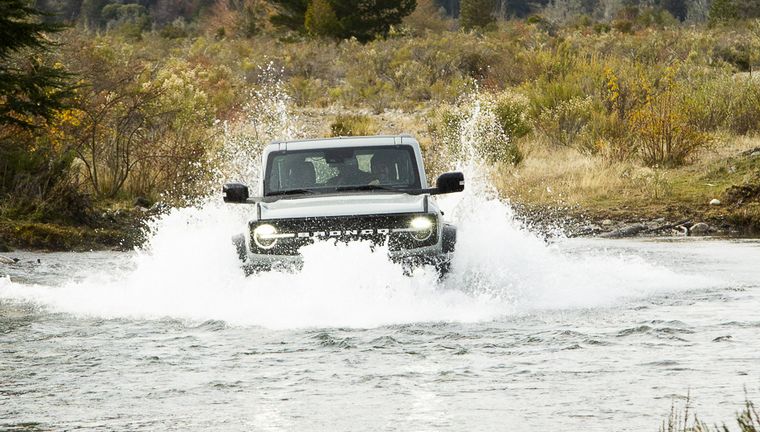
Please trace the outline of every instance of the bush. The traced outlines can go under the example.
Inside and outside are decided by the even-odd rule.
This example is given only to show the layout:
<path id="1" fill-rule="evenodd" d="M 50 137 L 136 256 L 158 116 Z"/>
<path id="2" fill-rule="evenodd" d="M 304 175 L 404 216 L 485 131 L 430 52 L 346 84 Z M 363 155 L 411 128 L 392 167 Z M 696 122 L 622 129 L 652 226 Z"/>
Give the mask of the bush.
<path id="1" fill-rule="evenodd" d="M 616 115 L 611 115 L 604 112 L 594 111 L 591 116 L 586 126 L 575 142 L 574 147 L 583 154 L 591 155 L 598 154 L 608 160 L 620 162 L 631 160 L 635 155 L 637 150 L 635 141 L 631 139 L 627 123 Z"/>
<path id="2" fill-rule="evenodd" d="M 477 96 L 456 106 L 445 106 L 434 112 L 428 123 L 428 129 L 434 141 L 433 148 L 439 149 L 443 148 L 448 155 L 459 160 L 466 160 L 473 157 L 478 157 L 493 163 L 519 164 L 524 157 L 515 143 L 515 137 L 509 135 L 503 128 L 496 112 L 497 104 L 490 96 Z"/>
<path id="3" fill-rule="evenodd" d="M 584 94 L 577 81 L 564 79 L 562 80 L 551 80 L 539 79 L 528 87 L 526 93 L 530 103 L 529 110 L 529 116 L 536 121 L 545 111 L 549 111 L 574 99 L 582 99 Z"/>
<path id="4" fill-rule="evenodd" d="M 318 79 L 312 79 L 299 76 L 294 76 L 288 81 L 287 86 L 288 94 L 290 95 L 297 106 L 304 107 L 317 102 L 320 105 L 324 104 L 325 93 L 326 93 L 322 86 L 322 81 Z"/>
<path id="5" fill-rule="evenodd" d="M 365 115 L 338 115 L 330 126 L 331 136 L 357 136 L 372 135 L 376 133 L 377 128 L 373 120 L 369 117 Z"/>
<path id="6" fill-rule="evenodd" d="M 696 151 L 706 147 L 710 142 L 710 137 L 690 123 L 677 93 L 672 87 L 668 87 L 659 94 L 653 96 L 641 107 L 631 114 L 630 124 L 637 142 L 642 161 L 649 166 L 675 167 L 687 163 Z"/>
<path id="7" fill-rule="evenodd" d="M 728 98 L 730 115 L 727 118 L 726 125 L 729 130 L 735 133 L 744 135 L 752 132 L 756 132 L 760 131 L 760 81 L 747 77 L 737 77 L 731 81 L 731 85 L 734 89 L 733 93 L 735 96 Z M 725 93 L 720 99 L 726 99 Z M 716 95 L 716 99 L 720 96 Z"/>
<path id="8" fill-rule="evenodd" d="M 529 102 L 524 96 L 512 93 L 505 93 L 498 99 L 494 108 L 494 112 L 503 132 L 513 139 L 518 139 L 523 137 L 532 131 L 532 127 L 528 120 L 527 115 Z"/>
<path id="9" fill-rule="evenodd" d="M 536 128 L 551 144 L 569 147 L 579 147 L 578 138 L 585 133 L 594 111 L 594 105 L 592 99 L 588 97 L 586 98 L 575 98 L 561 102 L 552 108 L 546 109 L 540 114 L 536 123 Z"/>

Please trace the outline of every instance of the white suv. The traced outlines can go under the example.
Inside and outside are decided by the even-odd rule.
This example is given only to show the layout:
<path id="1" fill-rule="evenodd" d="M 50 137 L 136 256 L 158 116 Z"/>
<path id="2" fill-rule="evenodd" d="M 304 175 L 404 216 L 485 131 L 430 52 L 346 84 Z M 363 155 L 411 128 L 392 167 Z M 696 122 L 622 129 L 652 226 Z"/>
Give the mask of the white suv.
<path id="1" fill-rule="evenodd" d="M 456 241 L 456 228 L 442 220 L 443 213 L 437 206 L 433 195 L 463 191 L 464 175 L 458 172 L 442 174 L 436 181 L 436 187 L 429 189 L 423 165 L 419 143 L 409 135 L 317 139 L 271 143 L 264 149 L 262 157 L 263 174 L 258 197 L 250 198 L 247 186 L 239 183 L 228 183 L 223 187 L 224 202 L 249 204 L 255 207 L 246 233 L 235 236 L 233 240 L 246 270 L 252 272 L 284 267 L 298 269 L 301 263 L 300 248 L 317 240 L 326 240 L 339 242 L 364 241 L 388 245 L 391 259 L 404 263 L 408 268 L 424 264 L 434 264 L 441 275 L 446 274 Z"/>

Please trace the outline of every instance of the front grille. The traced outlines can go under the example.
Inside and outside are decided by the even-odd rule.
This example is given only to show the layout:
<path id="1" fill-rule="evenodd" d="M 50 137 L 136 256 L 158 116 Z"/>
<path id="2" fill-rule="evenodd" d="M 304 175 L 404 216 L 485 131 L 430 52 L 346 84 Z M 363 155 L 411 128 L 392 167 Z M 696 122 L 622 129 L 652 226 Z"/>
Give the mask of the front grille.
<path id="1" fill-rule="evenodd" d="M 391 251 L 423 247 L 437 244 L 438 240 L 437 218 L 431 214 L 407 213 L 403 214 L 319 217 L 254 221 L 250 223 L 251 247 L 253 253 L 262 254 L 285 255 L 297 255 L 299 248 L 312 243 L 317 240 L 335 240 L 339 242 L 345 242 L 362 240 L 371 242 L 376 245 L 387 243 Z M 257 246 L 253 236 L 254 229 L 261 224 L 269 224 L 276 228 L 278 235 L 288 234 L 293 236 L 287 238 L 279 237 L 275 246 L 270 249 L 264 249 Z M 411 233 L 395 231 L 409 229 L 411 220 L 420 216 L 429 217 L 433 223 L 431 236 L 423 241 L 419 241 L 413 238 Z"/>

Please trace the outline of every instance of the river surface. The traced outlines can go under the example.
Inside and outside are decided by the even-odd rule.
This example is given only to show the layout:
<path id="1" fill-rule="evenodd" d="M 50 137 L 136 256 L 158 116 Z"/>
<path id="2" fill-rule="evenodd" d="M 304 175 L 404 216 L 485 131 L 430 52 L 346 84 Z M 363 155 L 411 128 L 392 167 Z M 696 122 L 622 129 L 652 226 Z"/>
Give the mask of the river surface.
<path id="1" fill-rule="evenodd" d="M 425 269 L 409 278 L 377 252 L 358 246 L 315 245 L 305 252 L 306 266 L 301 274 L 268 274 L 246 278 L 239 274 L 232 249 L 216 249 L 203 231 L 182 237 L 184 223 L 169 223 L 183 228 L 155 238 L 150 253 L 15 253 L 21 262 L 0 267 L 0 430 L 124 430 L 399 431 L 422 430 L 469 431 L 515 430 L 656 431 L 671 409 L 690 393 L 692 410 L 709 423 L 730 422 L 747 396 L 760 402 L 760 241 L 696 239 L 617 240 L 578 239 L 546 242 L 519 229 L 506 227 L 489 236 L 477 235 L 481 220 L 461 230 L 478 241 L 464 240 L 451 277 L 441 284 Z"/>

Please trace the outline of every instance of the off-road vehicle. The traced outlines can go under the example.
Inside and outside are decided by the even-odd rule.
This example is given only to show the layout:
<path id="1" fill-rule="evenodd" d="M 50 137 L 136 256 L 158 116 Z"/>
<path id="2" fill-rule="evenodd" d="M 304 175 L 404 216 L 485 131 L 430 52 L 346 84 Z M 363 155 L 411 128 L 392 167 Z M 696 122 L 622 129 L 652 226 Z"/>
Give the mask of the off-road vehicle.
<path id="1" fill-rule="evenodd" d="M 409 135 L 391 136 L 347 137 L 269 143 L 262 153 L 262 176 L 258 197 L 250 198 L 248 187 L 241 183 L 228 183 L 223 186 L 224 202 L 250 204 L 254 208 L 246 232 L 232 238 L 247 273 L 275 268 L 299 268 L 302 262 L 298 249 L 319 240 L 338 242 L 369 241 L 374 246 L 387 245 L 391 259 L 404 264 L 406 269 L 425 264 L 435 265 L 441 275 L 447 272 L 456 241 L 456 227 L 443 221 L 443 213 L 437 205 L 434 195 L 463 191 L 464 175 L 458 172 L 446 173 L 438 177 L 435 188 L 429 188 L 423 164 L 419 143 Z"/>

